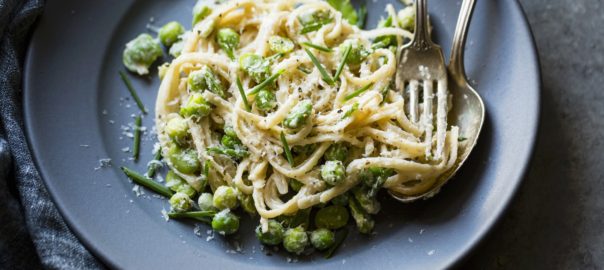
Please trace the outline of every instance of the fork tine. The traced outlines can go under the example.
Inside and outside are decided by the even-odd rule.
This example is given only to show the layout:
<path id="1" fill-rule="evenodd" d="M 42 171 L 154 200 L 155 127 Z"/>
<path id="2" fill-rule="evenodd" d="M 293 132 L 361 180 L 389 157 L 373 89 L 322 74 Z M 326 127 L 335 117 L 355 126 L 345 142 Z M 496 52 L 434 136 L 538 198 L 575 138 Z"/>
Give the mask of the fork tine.
<path id="1" fill-rule="evenodd" d="M 433 126 L 433 81 L 429 80 L 423 82 L 423 110 L 421 119 L 424 132 L 425 132 L 425 138 L 424 142 L 429 146 L 426 149 L 426 155 L 429 156 L 432 150 L 432 135 L 434 127 Z"/>
<path id="2" fill-rule="evenodd" d="M 418 121 L 418 111 L 419 107 L 418 92 L 418 84 L 419 84 L 417 80 L 410 80 L 409 83 L 409 93 L 410 97 L 409 106 L 410 119 L 413 123 L 417 123 Z"/>
<path id="3" fill-rule="evenodd" d="M 444 147 L 446 136 L 447 122 L 447 108 L 448 104 L 447 85 L 447 79 L 437 81 L 437 115 L 436 113 L 437 121 L 437 143 L 435 157 L 436 159 L 440 159 L 442 155 Z"/>

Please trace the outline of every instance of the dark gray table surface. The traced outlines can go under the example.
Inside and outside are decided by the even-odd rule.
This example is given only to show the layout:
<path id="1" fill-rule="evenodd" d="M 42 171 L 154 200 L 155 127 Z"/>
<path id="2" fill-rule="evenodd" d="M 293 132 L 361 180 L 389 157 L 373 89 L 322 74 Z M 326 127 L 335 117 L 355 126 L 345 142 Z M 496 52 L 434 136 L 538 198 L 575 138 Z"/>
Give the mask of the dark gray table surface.
<path id="1" fill-rule="evenodd" d="M 542 95 L 541 125 L 532 163 L 523 184 L 504 217 L 460 267 L 466 269 L 604 269 L 604 36 L 604 0 L 520 0 L 532 27 L 541 60 L 543 88 Z"/>

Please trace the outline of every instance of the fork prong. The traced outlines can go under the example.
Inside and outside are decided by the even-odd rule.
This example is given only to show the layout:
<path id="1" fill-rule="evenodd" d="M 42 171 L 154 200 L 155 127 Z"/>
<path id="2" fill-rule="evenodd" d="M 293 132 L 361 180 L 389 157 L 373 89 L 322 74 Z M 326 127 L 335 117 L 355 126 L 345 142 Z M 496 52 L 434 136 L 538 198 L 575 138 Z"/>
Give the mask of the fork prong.
<path id="1" fill-rule="evenodd" d="M 409 83 L 409 110 L 410 118 L 413 123 L 417 123 L 418 121 L 418 111 L 419 107 L 418 92 L 418 85 L 420 83 L 416 80 L 410 80 Z"/>
<path id="2" fill-rule="evenodd" d="M 422 128 L 424 131 L 425 136 L 424 137 L 424 141 L 428 146 L 426 149 L 426 156 L 430 156 L 432 149 L 433 124 L 433 90 L 434 84 L 432 80 L 428 80 L 423 82 L 423 110 L 421 120 L 422 124 Z"/>
<path id="3" fill-rule="evenodd" d="M 437 111 L 436 115 L 437 119 L 436 123 L 437 125 L 437 132 L 436 130 L 437 141 L 435 157 L 436 159 L 440 159 L 442 155 L 446 138 L 447 120 L 448 95 L 447 92 L 447 81 L 448 80 L 445 79 L 437 81 Z"/>

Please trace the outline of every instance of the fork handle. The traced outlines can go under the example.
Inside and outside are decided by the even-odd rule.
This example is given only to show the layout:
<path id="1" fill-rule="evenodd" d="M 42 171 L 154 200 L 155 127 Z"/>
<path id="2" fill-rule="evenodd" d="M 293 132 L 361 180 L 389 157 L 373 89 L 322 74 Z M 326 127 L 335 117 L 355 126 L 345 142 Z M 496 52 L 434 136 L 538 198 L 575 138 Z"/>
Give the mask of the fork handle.
<path id="1" fill-rule="evenodd" d="M 416 0 L 416 17 L 414 35 L 412 42 L 412 46 L 416 49 L 421 50 L 426 50 L 433 45 L 429 33 L 428 10 L 427 4 L 427 0 Z"/>
<path id="2" fill-rule="evenodd" d="M 461 7 L 460 12 L 455 31 L 452 45 L 452 49 L 449 64 L 449 71 L 455 80 L 467 80 L 465 72 L 464 57 L 464 53 L 467 35 L 471 19 L 474 9 L 477 0 L 463 0 Z"/>

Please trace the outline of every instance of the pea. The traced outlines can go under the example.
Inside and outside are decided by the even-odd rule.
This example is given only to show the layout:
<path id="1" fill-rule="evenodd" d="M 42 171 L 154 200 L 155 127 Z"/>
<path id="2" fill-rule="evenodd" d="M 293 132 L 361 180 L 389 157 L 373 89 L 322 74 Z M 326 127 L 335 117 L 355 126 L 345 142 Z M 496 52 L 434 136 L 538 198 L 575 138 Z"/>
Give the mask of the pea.
<path id="1" fill-rule="evenodd" d="M 341 228 L 347 224 L 349 219 L 349 215 L 347 210 L 344 206 L 332 205 L 323 208 L 318 211 L 315 217 L 315 224 L 318 228 L 335 229 Z"/>
<path id="2" fill-rule="evenodd" d="M 229 235 L 234 233 L 238 230 L 240 223 L 239 218 L 228 209 L 225 209 L 215 215 L 211 222 L 213 230 L 214 230 L 224 235 Z"/>
<path id="3" fill-rule="evenodd" d="M 331 231 L 327 229 L 323 228 L 319 228 L 311 233 L 310 239 L 312 246 L 316 248 L 318 250 L 325 250 L 331 247 L 335 242 L 335 234 Z"/>
<path id="4" fill-rule="evenodd" d="M 306 247 L 309 243 L 308 236 L 303 227 L 298 227 L 296 228 L 291 228 L 287 230 L 284 234 L 283 245 L 286 250 L 291 253 L 299 254 L 303 252 Z"/>
<path id="5" fill-rule="evenodd" d="M 170 161 L 176 170 L 185 174 L 196 174 L 200 172 L 201 166 L 198 158 L 197 153 L 194 149 L 183 149 L 175 145 L 169 149 L 168 156 Z"/>
<path id="6" fill-rule="evenodd" d="M 159 58 L 164 54 L 159 43 L 148 34 L 141 34 L 126 44 L 122 59 L 125 66 L 129 71 L 136 73 L 140 75 L 145 75 L 149 73 L 149 67 Z"/>
<path id="7" fill-rule="evenodd" d="M 175 21 L 173 21 L 166 24 L 159 29 L 158 33 L 158 37 L 161 42 L 164 46 L 168 47 L 172 46 L 175 42 L 177 42 L 180 36 L 181 35 L 185 32 L 185 28 L 179 23 Z"/>
<path id="8" fill-rule="evenodd" d="M 227 186 L 220 186 L 215 190 L 213 200 L 213 204 L 215 208 L 222 209 L 235 209 L 238 205 L 237 192 L 234 188 Z"/>
<path id="9" fill-rule="evenodd" d="M 280 244 L 283 240 L 284 236 L 284 229 L 281 223 L 274 220 L 268 220 L 268 230 L 265 232 L 262 231 L 261 224 L 255 229 L 256 237 L 264 244 L 269 245 L 276 245 Z"/>
<path id="10" fill-rule="evenodd" d="M 268 41 L 269 43 L 270 50 L 276 53 L 284 53 L 282 54 L 288 53 L 293 51 L 295 46 L 293 41 L 290 39 L 285 37 L 277 36 L 271 36 Z"/>

